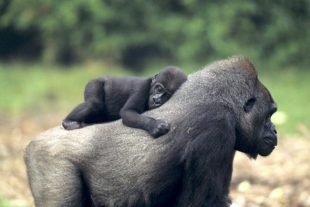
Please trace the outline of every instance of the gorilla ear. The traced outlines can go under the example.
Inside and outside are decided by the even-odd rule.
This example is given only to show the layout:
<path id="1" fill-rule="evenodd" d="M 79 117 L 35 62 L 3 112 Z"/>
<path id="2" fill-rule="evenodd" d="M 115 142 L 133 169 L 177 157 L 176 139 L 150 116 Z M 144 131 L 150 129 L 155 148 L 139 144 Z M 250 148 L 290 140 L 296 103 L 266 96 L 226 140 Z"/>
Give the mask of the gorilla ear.
<path id="1" fill-rule="evenodd" d="M 256 99 L 257 98 L 253 97 L 248 100 L 247 101 L 244 106 L 244 110 L 246 113 L 250 112 L 256 101 Z"/>
<path id="2" fill-rule="evenodd" d="M 156 79 L 159 73 L 157 73 L 152 79 L 151 85 L 152 84 L 156 81 Z"/>

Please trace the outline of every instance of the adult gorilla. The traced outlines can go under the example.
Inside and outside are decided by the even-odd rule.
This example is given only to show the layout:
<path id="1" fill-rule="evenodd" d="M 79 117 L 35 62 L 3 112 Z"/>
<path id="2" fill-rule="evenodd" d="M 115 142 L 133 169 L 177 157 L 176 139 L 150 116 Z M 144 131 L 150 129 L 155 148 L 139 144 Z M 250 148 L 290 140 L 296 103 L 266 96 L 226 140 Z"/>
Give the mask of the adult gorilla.
<path id="1" fill-rule="evenodd" d="M 246 57 L 235 57 L 214 63 L 193 74 L 189 78 L 168 102 L 161 107 L 145 114 L 166 120 L 172 125 L 169 133 L 157 139 L 153 139 L 144 131 L 126 127 L 119 121 L 106 124 L 96 125 L 72 131 L 67 131 L 58 126 L 40 135 L 29 144 L 25 152 L 25 159 L 31 189 L 37 207 L 82 206 L 133 206 L 189 206 L 200 207 L 204 206 L 221 207 L 229 207 L 230 200 L 228 195 L 232 172 L 233 159 L 236 150 L 243 152 L 256 159 L 257 155 L 268 156 L 277 144 L 276 130 L 270 119 L 271 115 L 277 110 L 276 104 L 268 91 L 257 78 L 257 73 L 254 67 Z"/>

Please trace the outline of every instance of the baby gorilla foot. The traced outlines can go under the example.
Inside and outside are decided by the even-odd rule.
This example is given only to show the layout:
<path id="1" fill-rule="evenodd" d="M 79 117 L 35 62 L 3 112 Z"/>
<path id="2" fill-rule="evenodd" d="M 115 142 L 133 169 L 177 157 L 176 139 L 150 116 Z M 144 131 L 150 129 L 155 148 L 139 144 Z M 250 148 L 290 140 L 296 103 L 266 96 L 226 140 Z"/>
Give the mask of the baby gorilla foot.
<path id="1" fill-rule="evenodd" d="M 82 128 L 82 124 L 80 122 L 65 120 L 63 120 L 62 125 L 66 130 L 72 130 Z"/>

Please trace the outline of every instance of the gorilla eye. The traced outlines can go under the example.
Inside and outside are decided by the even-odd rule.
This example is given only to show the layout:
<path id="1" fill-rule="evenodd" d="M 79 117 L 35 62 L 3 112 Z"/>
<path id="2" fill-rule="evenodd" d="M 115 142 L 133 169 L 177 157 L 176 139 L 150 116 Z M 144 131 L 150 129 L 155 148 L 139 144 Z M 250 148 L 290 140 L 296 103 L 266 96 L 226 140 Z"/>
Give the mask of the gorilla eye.
<path id="1" fill-rule="evenodd" d="M 163 87 L 159 85 L 157 87 L 156 85 L 155 92 L 158 94 L 163 93 L 165 91 Z"/>
<path id="2" fill-rule="evenodd" d="M 252 98 L 251 98 L 245 103 L 244 107 L 244 111 L 247 113 L 251 110 L 254 105 L 256 101 L 256 98 L 254 97 Z"/>

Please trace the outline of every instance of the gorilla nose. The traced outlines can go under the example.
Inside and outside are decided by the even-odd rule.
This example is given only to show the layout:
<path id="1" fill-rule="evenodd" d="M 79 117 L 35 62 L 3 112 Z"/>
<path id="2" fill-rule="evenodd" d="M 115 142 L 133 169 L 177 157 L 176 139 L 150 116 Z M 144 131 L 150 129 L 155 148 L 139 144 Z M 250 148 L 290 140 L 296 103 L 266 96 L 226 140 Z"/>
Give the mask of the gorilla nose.
<path id="1" fill-rule="evenodd" d="M 161 100 L 159 99 L 153 98 L 153 102 L 156 104 L 161 104 Z"/>
<path id="2" fill-rule="evenodd" d="M 270 129 L 272 133 L 277 134 L 277 131 L 275 126 L 273 125 L 272 124 Z"/>

